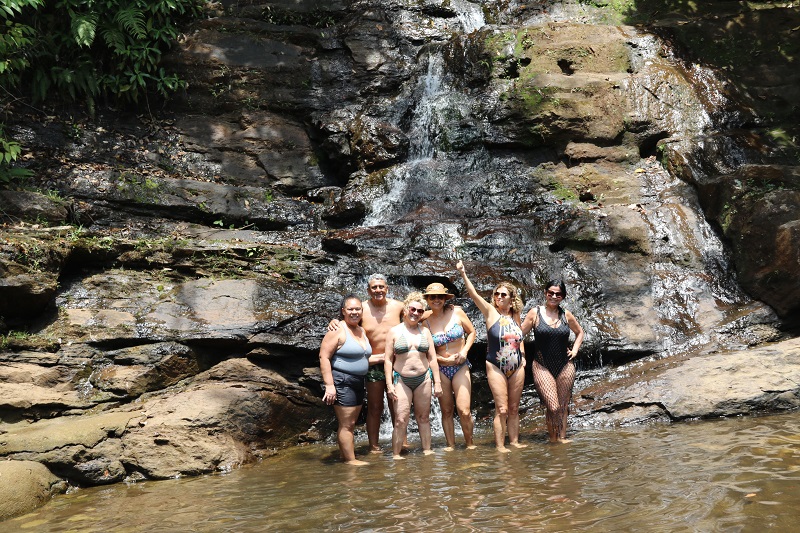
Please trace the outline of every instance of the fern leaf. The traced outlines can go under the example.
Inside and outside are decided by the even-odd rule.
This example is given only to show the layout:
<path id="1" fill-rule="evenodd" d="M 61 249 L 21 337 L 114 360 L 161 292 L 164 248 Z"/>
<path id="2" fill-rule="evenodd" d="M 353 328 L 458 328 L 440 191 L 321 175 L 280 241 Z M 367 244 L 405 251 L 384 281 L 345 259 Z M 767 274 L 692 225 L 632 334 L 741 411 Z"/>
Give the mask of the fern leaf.
<path id="1" fill-rule="evenodd" d="M 111 28 L 104 28 L 102 32 L 103 39 L 108 47 L 118 54 L 125 49 L 126 45 L 125 36 L 118 28 L 113 27 Z"/>
<path id="2" fill-rule="evenodd" d="M 119 11 L 115 17 L 115 21 L 119 24 L 127 31 L 136 38 L 143 39 L 147 37 L 145 19 L 144 14 L 141 10 L 134 6 L 131 6 Z"/>
<path id="3" fill-rule="evenodd" d="M 88 15 L 73 15 L 71 23 L 71 29 L 73 37 L 78 45 L 84 47 L 89 47 L 94 42 L 98 19 L 97 14 L 90 14 Z"/>

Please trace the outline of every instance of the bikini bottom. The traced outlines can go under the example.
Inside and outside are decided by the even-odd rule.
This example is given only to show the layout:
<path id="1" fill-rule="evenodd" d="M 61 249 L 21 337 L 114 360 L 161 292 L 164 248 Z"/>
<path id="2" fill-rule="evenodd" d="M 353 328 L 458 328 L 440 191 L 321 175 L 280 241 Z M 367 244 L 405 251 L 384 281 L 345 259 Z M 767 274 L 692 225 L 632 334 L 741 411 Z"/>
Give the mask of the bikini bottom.
<path id="1" fill-rule="evenodd" d="M 472 367 L 471 362 L 467 361 L 459 365 L 444 366 L 440 365 L 439 368 L 440 372 L 450 380 L 452 381 L 454 377 L 463 366 L 467 365 L 468 369 Z"/>
<path id="2" fill-rule="evenodd" d="M 393 371 L 393 381 L 396 386 L 400 380 L 413 391 L 425 381 L 427 377 L 430 377 L 431 381 L 433 381 L 433 374 L 430 367 L 427 371 L 420 375 L 416 376 L 403 376 L 399 373 L 397 371 Z"/>

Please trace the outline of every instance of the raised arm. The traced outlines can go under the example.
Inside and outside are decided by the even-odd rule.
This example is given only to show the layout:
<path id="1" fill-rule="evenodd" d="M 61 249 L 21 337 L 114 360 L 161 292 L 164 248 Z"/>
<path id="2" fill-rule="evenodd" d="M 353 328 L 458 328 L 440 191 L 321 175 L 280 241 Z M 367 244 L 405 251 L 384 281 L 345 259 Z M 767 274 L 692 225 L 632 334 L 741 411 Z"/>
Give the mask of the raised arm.
<path id="1" fill-rule="evenodd" d="M 565 311 L 567 322 L 571 330 L 576 336 L 572 349 L 567 352 L 570 360 L 574 359 L 576 357 L 584 339 L 584 331 L 572 313 L 568 311 Z"/>
<path id="2" fill-rule="evenodd" d="M 492 305 L 479 295 L 474 286 L 467 276 L 463 263 L 460 259 L 456 265 L 456 270 L 460 273 L 466 289 L 470 297 L 484 316 L 484 318 L 488 318 L 490 313 L 493 308 Z"/>

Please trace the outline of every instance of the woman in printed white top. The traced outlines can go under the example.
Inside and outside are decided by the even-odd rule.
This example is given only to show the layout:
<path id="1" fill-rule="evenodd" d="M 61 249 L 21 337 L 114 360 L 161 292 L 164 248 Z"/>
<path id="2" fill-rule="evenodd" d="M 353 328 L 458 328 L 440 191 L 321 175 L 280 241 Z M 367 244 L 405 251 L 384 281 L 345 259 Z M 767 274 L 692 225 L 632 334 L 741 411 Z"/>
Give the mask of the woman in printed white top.
<path id="1" fill-rule="evenodd" d="M 523 305 L 515 286 L 508 282 L 500 282 L 494 290 L 492 304 L 480 296 L 465 272 L 463 263 L 459 260 L 456 267 L 462 278 L 469 295 L 483 315 L 486 322 L 487 340 L 486 373 L 495 404 L 494 433 L 497 450 L 501 452 L 510 452 L 505 446 L 505 438 L 507 430 L 510 445 L 519 448 L 527 446 L 519 442 L 519 408 L 524 382 L 524 370 L 525 364 L 523 336 L 520 326 L 520 315 Z"/>

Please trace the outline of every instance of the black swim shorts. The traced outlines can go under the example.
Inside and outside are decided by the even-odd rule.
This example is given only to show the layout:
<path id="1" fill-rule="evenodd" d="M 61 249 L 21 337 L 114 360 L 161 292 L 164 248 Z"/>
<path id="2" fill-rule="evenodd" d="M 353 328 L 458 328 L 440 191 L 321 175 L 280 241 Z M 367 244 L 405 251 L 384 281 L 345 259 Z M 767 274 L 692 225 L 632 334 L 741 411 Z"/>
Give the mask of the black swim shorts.
<path id="1" fill-rule="evenodd" d="M 335 405 L 350 407 L 359 406 L 363 404 L 365 393 L 365 385 L 364 376 L 357 376 L 332 369 L 333 379 L 336 392 L 336 398 Z"/>

